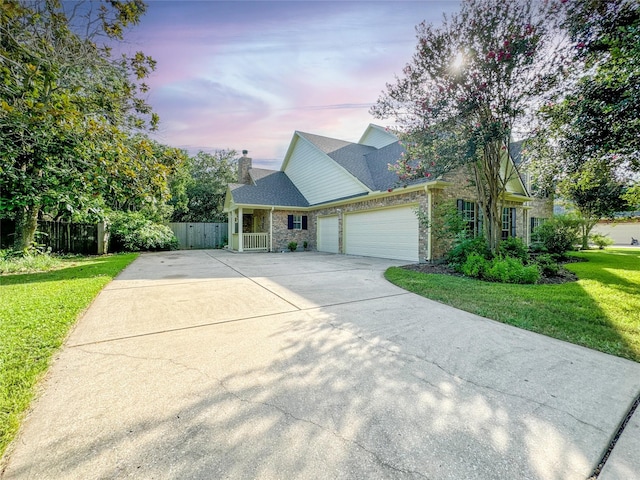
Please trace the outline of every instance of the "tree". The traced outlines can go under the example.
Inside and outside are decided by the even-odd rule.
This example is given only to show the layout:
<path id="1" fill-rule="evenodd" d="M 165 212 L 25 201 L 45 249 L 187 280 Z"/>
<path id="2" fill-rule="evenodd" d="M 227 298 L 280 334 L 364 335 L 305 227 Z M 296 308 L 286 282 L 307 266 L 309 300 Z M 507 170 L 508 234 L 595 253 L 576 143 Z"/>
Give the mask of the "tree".
<path id="1" fill-rule="evenodd" d="M 200 151 L 190 159 L 191 178 L 186 187 L 186 194 L 188 198 L 188 211 L 174 215 L 174 221 L 201 222 L 220 222 L 226 220 L 226 216 L 223 212 L 225 194 L 228 184 L 235 181 L 237 177 L 237 152 L 233 150 L 221 150 L 211 154 Z"/>
<path id="2" fill-rule="evenodd" d="M 581 241 L 583 249 L 588 249 L 589 235 L 594 226 L 601 218 L 611 216 L 616 212 L 624 210 L 629 206 L 623 197 L 626 190 L 624 183 L 615 177 L 613 168 L 605 162 L 596 160 L 584 164 L 580 170 L 566 177 L 559 185 L 559 193 L 570 200 L 577 211 L 581 221 Z"/>
<path id="3" fill-rule="evenodd" d="M 574 76 L 579 79 L 564 100 L 556 106 L 558 110 L 569 109 L 574 112 L 571 118 L 564 117 L 564 127 L 563 148 L 575 156 L 580 152 L 585 159 L 608 155 L 620 165 L 626 163 L 640 172 L 640 4 L 633 0 L 575 0 L 570 4 L 564 26 L 574 44 Z"/>
<path id="4" fill-rule="evenodd" d="M 58 0 L 27 1 L 10 0 L 0 3 L 0 146 L 0 215 L 13 217 L 16 221 L 15 249 L 22 250 L 32 244 L 40 211 L 61 210 L 73 212 L 95 195 L 100 195 L 106 172 L 125 177 L 139 174 L 129 140 L 133 131 L 155 126 L 158 120 L 142 97 L 148 88 L 142 81 L 156 65 L 152 59 L 139 52 L 132 56 L 113 57 L 110 44 L 122 39 L 124 28 L 138 22 L 146 7 L 141 0 L 103 1 L 97 9 L 94 2 L 63 4 Z"/>
<path id="5" fill-rule="evenodd" d="M 544 105 L 539 112 L 540 127 L 527 148 L 540 184 L 558 187 L 559 193 L 574 205 L 583 222 L 582 241 L 584 249 L 588 247 L 588 234 L 598 219 L 629 207 L 623 196 L 630 185 L 633 171 L 640 172 L 640 4 L 625 0 L 577 0 L 570 3 L 562 26 L 572 41 L 572 54 L 567 82 L 557 95 L 557 99 Z"/>
<path id="6" fill-rule="evenodd" d="M 372 109 L 372 114 L 379 118 L 393 118 L 407 152 L 394 167 L 402 181 L 423 177 L 436 177 L 464 165 L 469 165 L 473 171 L 480 206 L 484 215 L 484 232 L 492 251 L 496 250 L 501 237 L 501 204 L 509 179 L 517 174 L 505 161 L 514 126 L 534 100 L 554 84 L 559 58 L 552 54 L 551 20 L 558 14 L 558 2 L 506 2 L 499 0 L 467 0 L 462 3 L 461 11 L 446 19 L 439 28 L 423 23 L 417 27 L 418 49 L 395 85 L 388 84 L 386 90 Z"/>

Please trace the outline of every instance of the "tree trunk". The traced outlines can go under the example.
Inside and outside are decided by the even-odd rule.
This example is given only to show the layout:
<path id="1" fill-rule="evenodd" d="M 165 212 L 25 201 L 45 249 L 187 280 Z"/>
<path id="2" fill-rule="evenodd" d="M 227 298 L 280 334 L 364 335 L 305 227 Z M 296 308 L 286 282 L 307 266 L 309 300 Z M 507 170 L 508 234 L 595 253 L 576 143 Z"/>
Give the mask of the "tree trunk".
<path id="1" fill-rule="evenodd" d="M 35 241 L 35 233 L 37 229 L 37 223 L 39 211 L 40 210 L 39 206 L 32 206 L 30 207 L 24 207 L 16 213 L 16 220 L 14 246 L 14 251 L 24 251 L 30 248 Z"/>
<path id="2" fill-rule="evenodd" d="M 581 249 L 584 250 L 589 250 L 589 244 L 588 242 L 590 233 L 598 221 L 598 219 L 591 218 L 587 216 L 583 216 L 581 228 L 582 232 L 582 242 Z"/>
<path id="3" fill-rule="evenodd" d="M 501 142 L 493 142 L 488 144 L 484 147 L 481 158 L 474 165 L 474 171 L 476 179 L 476 185 L 479 202 L 485 217 L 483 224 L 484 234 L 491 252 L 496 253 L 501 240 L 502 226 L 501 196 L 504 193 L 506 181 L 502 179 L 500 174 L 501 154 Z"/>

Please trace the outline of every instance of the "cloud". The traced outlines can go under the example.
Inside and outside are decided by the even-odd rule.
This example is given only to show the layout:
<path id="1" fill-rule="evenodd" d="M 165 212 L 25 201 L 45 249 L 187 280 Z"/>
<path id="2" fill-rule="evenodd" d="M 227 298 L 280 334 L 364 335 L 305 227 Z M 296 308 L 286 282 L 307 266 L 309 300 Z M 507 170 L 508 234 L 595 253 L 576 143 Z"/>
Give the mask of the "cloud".
<path id="1" fill-rule="evenodd" d="M 375 121 L 367 112 L 384 88 L 410 59 L 415 47 L 415 25 L 425 18 L 439 21 L 442 11 L 458 7 L 455 2 L 417 1 L 412 2 L 392 1 L 351 2 L 315 1 L 282 2 L 276 1 L 158 1 L 149 3 L 148 12 L 141 25 L 132 35 L 132 45 L 158 60 L 157 70 L 149 80 L 151 91 L 149 101 L 162 118 L 158 140 L 172 145 L 186 147 L 250 149 L 255 163 L 262 161 L 271 165 L 275 159 L 281 161 L 295 129 L 356 141 L 368 124 Z"/>

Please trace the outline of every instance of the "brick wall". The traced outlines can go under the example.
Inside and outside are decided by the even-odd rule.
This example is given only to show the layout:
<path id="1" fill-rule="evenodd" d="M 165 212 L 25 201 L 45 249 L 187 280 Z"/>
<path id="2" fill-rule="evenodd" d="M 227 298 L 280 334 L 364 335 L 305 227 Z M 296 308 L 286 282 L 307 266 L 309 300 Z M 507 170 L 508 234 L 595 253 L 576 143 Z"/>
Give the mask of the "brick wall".
<path id="1" fill-rule="evenodd" d="M 316 215 L 312 212 L 307 212 L 280 210 L 273 211 L 273 250 L 277 252 L 287 250 L 289 242 L 297 242 L 299 251 L 303 249 L 303 242 L 306 241 L 308 242 L 307 250 L 316 250 Z M 292 230 L 288 229 L 288 215 L 307 215 L 307 230 Z"/>

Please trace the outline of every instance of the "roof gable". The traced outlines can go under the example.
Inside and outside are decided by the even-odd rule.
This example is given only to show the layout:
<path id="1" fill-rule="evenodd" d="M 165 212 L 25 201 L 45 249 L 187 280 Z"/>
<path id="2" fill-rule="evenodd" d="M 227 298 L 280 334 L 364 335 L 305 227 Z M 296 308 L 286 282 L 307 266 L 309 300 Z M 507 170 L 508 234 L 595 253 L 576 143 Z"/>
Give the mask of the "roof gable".
<path id="1" fill-rule="evenodd" d="M 385 147 L 398 141 L 398 138 L 387 130 L 377 125 L 369 124 L 369 125 L 358 142 L 359 144 L 371 146 L 379 149 Z"/>
<path id="2" fill-rule="evenodd" d="M 355 144 L 344 141 L 296 131 L 287 153 L 281 169 L 293 182 L 308 201 L 312 205 L 350 196 L 365 194 L 370 191 L 369 187 L 342 164 L 352 165 L 343 149 Z M 332 156 L 341 159 L 339 163 Z"/>

